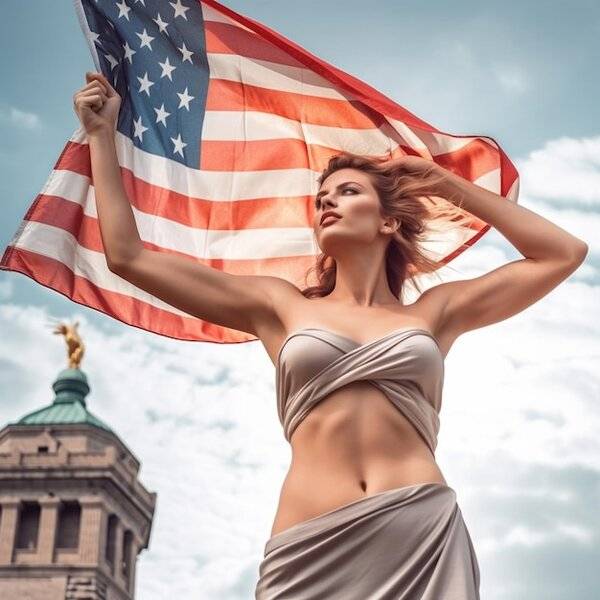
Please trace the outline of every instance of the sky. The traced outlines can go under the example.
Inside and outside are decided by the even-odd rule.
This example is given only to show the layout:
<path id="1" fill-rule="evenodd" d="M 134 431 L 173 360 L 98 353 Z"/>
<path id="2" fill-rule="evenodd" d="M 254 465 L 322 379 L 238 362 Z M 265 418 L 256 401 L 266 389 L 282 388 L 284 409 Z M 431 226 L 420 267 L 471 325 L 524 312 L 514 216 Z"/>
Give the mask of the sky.
<path id="1" fill-rule="evenodd" d="M 481 595 L 487 600 L 589 600 L 600 588 L 600 318 L 600 76 L 600 4 L 594 1 L 421 2 L 333 0 L 229 0 L 224 4 L 271 27 L 318 56 L 370 84 L 440 130 L 461 135 L 489 135 L 499 143 L 517 167 L 521 178 L 520 203 L 589 243 L 585 264 L 544 298 L 509 320 L 463 334 L 448 353 L 437 461 L 449 485 L 453 487 L 476 550 L 481 571 Z M 92 386 L 87 406 L 118 433 L 141 461 L 140 480 L 159 497 L 149 547 L 138 556 L 137 599 L 185 598 L 251 599 L 291 453 L 276 415 L 273 366 L 260 342 L 226 345 L 174 341 L 131 327 L 71 301 L 20 274 L 1 271 L 0 280 L 0 426 L 52 401 L 51 383 L 66 363 L 63 339 L 50 333 L 48 319 L 78 320 L 87 351 L 82 366 Z M 0 28 L 0 196 L 4 213 L 0 222 L 0 250 L 7 245 L 77 124 L 71 97 L 84 83 L 84 72 L 95 69 L 70 0 L 5 2 Z M 521 256 L 494 228 L 451 264 L 456 279 L 478 276 Z"/>

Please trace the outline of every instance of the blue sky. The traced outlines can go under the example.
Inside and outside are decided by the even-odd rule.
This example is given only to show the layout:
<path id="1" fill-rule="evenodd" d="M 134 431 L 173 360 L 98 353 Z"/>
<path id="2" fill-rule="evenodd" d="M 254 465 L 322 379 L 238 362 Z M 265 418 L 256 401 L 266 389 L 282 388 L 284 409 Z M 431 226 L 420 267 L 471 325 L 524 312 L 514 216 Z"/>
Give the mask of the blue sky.
<path id="1" fill-rule="evenodd" d="M 596 2 L 392 2 L 258 0 L 246 3 L 236 0 L 224 4 L 273 28 L 329 62 L 367 82 L 441 130 L 453 133 L 489 135 L 502 145 L 521 173 L 521 203 L 589 242 L 590 250 L 585 265 L 549 295 L 512 319 L 462 336 L 449 354 L 437 459 L 449 483 L 454 487 L 477 550 L 482 572 L 482 597 L 491 600 L 588 600 L 600 586 L 600 527 L 597 514 L 600 496 L 600 379 L 597 374 L 600 351 L 600 273 L 598 232 L 600 228 L 600 5 Z M 50 383 L 64 364 L 62 342 L 47 332 L 47 317 L 79 319 L 88 350 L 83 366 L 92 385 L 88 406 L 119 433 L 142 461 L 141 480 L 160 497 L 150 547 L 139 557 L 138 598 L 152 600 L 171 595 L 233 599 L 250 598 L 290 454 L 276 417 L 272 365 L 260 344 L 225 346 L 177 342 L 142 332 L 74 303 L 16 273 L 0 272 L 0 388 L 5 401 L 0 406 L 1 425 L 51 401 Z M 0 133 L 0 194 L 4 212 L 0 224 L 0 246 L 5 247 L 47 177 L 64 144 L 78 124 L 71 105 L 73 93 L 84 84 L 84 72 L 94 68 L 70 0 L 15 2 L 5 2 L 0 30 Z M 496 231 L 492 231 L 451 265 L 463 278 L 478 275 L 517 257 L 515 249 Z"/>

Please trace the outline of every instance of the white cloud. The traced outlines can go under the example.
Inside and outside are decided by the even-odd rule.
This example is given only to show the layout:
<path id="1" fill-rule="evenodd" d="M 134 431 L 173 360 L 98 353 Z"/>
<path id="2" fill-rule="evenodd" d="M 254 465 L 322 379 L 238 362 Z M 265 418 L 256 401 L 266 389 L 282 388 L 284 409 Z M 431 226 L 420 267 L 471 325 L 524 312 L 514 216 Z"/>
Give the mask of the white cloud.
<path id="1" fill-rule="evenodd" d="M 0 301 L 7 300 L 12 296 L 14 289 L 14 285 L 13 280 L 6 277 L 5 275 L 0 278 Z"/>
<path id="2" fill-rule="evenodd" d="M 502 88 L 509 93 L 522 94 L 530 89 L 530 85 L 529 80 L 527 75 L 523 68 L 517 65 L 509 65 L 496 64 L 492 68 L 495 77 Z"/>
<path id="3" fill-rule="evenodd" d="M 28 129 L 36 129 L 41 127 L 41 121 L 38 115 L 30 112 L 23 111 L 13 106 L 0 107 L 0 121 Z"/>
<path id="4" fill-rule="evenodd" d="M 522 173 L 521 188 L 524 195 L 553 202 L 560 206 L 566 205 L 583 209 L 597 209 L 600 205 L 600 136 L 579 139 L 564 137 L 548 141 L 543 148 L 531 152 L 525 159 L 515 161 L 518 170 Z"/>

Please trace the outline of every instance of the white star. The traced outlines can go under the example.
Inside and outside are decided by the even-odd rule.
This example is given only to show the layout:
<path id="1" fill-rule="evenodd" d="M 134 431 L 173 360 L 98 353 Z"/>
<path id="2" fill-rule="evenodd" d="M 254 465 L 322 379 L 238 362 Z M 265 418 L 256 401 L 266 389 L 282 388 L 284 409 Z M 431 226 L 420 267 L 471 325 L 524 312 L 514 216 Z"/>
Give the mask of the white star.
<path id="1" fill-rule="evenodd" d="M 128 12 L 132 9 L 126 5 L 125 0 L 122 0 L 122 4 L 116 3 L 115 3 L 119 9 L 119 13 L 118 18 L 125 16 L 128 21 L 129 21 L 129 17 Z"/>
<path id="2" fill-rule="evenodd" d="M 143 132 L 147 130 L 148 130 L 148 128 L 143 126 L 141 116 L 139 116 L 137 121 L 133 121 L 135 130 L 134 132 L 134 136 L 139 138 L 141 142 L 142 140 Z"/>
<path id="3" fill-rule="evenodd" d="M 184 62 L 188 59 L 191 64 L 192 62 L 191 57 L 193 53 L 187 49 L 184 42 L 182 42 L 182 47 L 178 48 L 182 54 L 183 58 L 182 62 Z"/>
<path id="4" fill-rule="evenodd" d="M 137 78 L 139 81 L 141 85 L 140 84 L 139 94 L 143 91 L 145 91 L 149 97 L 150 94 L 149 89 L 154 83 L 149 80 L 148 77 L 148 73 L 146 72 L 143 78 L 142 78 L 138 76 Z"/>
<path id="5" fill-rule="evenodd" d="M 135 0 L 135 3 L 140 2 L 141 2 L 144 7 L 145 5 L 144 0 Z"/>
<path id="6" fill-rule="evenodd" d="M 166 120 L 165 120 L 168 115 L 169 117 L 171 113 L 167 112 L 164 108 L 164 104 L 163 102 L 160 109 L 154 108 L 154 109 L 157 114 L 157 116 L 156 123 L 161 122 L 166 128 Z"/>
<path id="7" fill-rule="evenodd" d="M 187 20 L 187 18 L 185 14 L 185 11 L 189 10 L 189 7 L 185 7 L 181 5 L 181 0 L 177 0 L 177 3 L 169 2 L 173 7 L 175 12 L 174 17 L 180 16 Z"/>
<path id="8" fill-rule="evenodd" d="M 177 94 L 180 98 L 180 103 L 178 107 L 178 108 L 182 108 L 184 106 L 189 112 L 189 103 L 192 99 L 196 98 L 188 95 L 188 88 L 186 87 L 183 93 L 177 93 Z"/>
<path id="9" fill-rule="evenodd" d="M 172 82 L 171 72 L 177 67 L 170 65 L 168 55 L 164 63 L 159 62 L 159 66 L 160 64 L 162 68 L 162 71 L 161 78 L 167 76 Z"/>
<path id="10" fill-rule="evenodd" d="M 173 153 L 179 153 L 183 158 L 183 148 L 188 145 L 181 140 L 181 136 L 182 135 L 178 134 L 177 138 L 170 138 L 174 144 L 175 146 Z"/>
<path id="11" fill-rule="evenodd" d="M 93 43 L 97 43 L 100 44 L 99 39 L 99 34 L 94 32 L 90 30 L 90 36 L 92 40 Z"/>
<path id="12" fill-rule="evenodd" d="M 156 19 L 153 19 L 154 22 L 157 23 L 161 33 L 165 31 L 168 24 L 169 23 L 164 22 L 161 17 L 159 13 L 158 13 Z"/>
<path id="13" fill-rule="evenodd" d="M 110 54 L 104 54 L 104 55 L 109 62 L 111 67 L 111 72 L 119 63 L 120 62 L 116 59 Z"/>
<path id="14" fill-rule="evenodd" d="M 142 34 L 136 32 L 136 36 L 137 34 L 140 38 L 141 42 L 140 48 L 144 46 L 147 46 L 151 51 L 152 49 L 150 43 L 155 38 L 153 37 L 148 35 L 145 27 Z"/>
<path id="15" fill-rule="evenodd" d="M 123 47 L 125 51 L 125 58 L 129 60 L 130 64 L 132 64 L 132 57 L 136 52 L 136 51 L 130 48 L 128 44 L 128 42 L 127 41 Z"/>

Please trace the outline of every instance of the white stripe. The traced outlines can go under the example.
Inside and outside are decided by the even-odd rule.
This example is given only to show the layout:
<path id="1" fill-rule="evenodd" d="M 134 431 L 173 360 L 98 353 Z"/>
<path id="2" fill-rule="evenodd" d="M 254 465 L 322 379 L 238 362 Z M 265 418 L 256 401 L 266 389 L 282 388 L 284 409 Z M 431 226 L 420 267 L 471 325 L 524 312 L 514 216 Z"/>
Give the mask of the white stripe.
<path id="1" fill-rule="evenodd" d="M 402 140 L 403 145 L 410 147 L 425 157 L 431 157 L 431 152 L 420 138 L 416 135 L 412 129 L 403 122 L 386 116 L 385 118 L 388 122 L 390 127 L 396 132 L 396 135 L 400 135 Z"/>
<path id="2" fill-rule="evenodd" d="M 248 28 L 240 23 L 232 19 L 224 14 L 219 12 L 210 6 L 207 5 L 203 2 L 201 2 L 201 7 L 203 15 L 203 19 L 206 21 L 211 21 L 220 22 L 235 26 L 250 32 L 256 35 L 253 31 Z"/>
<path id="3" fill-rule="evenodd" d="M 518 198 L 519 194 L 520 182 L 520 178 L 518 175 L 515 180 L 511 186 L 506 196 L 509 200 L 516 202 Z"/>
<path id="4" fill-rule="evenodd" d="M 473 183 L 483 188 L 498 194 L 500 193 L 501 185 L 501 171 L 499 167 L 490 171 L 482 175 L 473 181 Z"/>
<path id="5" fill-rule="evenodd" d="M 116 130 L 115 140 L 119 164 L 133 172 L 136 177 L 150 184 L 170 190 L 194 198 L 215 201 L 231 201 L 270 197 L 281 197 L 286 198 L 304 195 L 315 195 L 319 187 L 317 180 L 320 173 L 306 168 L 250 171 L 203 171 L 187 167 L 178 162 L 147 152 L 136 147 L 128 137 Z M 70 139 L 78 143 L 87 143 L 85 131 L 77 130 Z"/>
<path id="6" fill-rule="evenodd" d="M 375 156 L 388 153 L 396 148 L 399 144 L 377 128 L 367 129 L 356 129 L 307 124 L 276 115 L 257 111 L 206 111 L 203 124 L 202 141 L 251 141 L 281 139 L 301 139 L 307 144 L 319 145 L 341 151 L 346 150 Z"/>
<path id="7" fill-rule="evenodd" d="M 102 289 L 132 297 L 166 311 L 185 317 L 192 318 L 189 314 L 175 308 L 114 274 L 108 269 L 104 254 L 87 249 L 79 245 L 74 237 L 69 233 L 59 228 L 36 222 L 30 221 L 26 223 L 15 247 L 31 251 L 54 259 L 66 265 L 77 275 L 86 279 Z"/>
<path id="8" fill-rule="evenodd" d="M 415 127 L 409 129 L 403 122 L 387 117 L 386 118 L 400 134 L 410 137 L 413 147 L 428 151 L 433 156 L 459 150 L 476 140 L 481 138 L 477 136 L 465 137 L 458 137 L 442 133 L 431 132 Z"/>
<path id="9" fill-rule="evenodd" d="M 210 79 L 221 79 L 278 91 L 306 95 L 309 102 L 311 96 L 346 101 L 356 99 L 350 92 L 342 91 L 329 81 L 310 69 L 285 65 L 255 58 L 250 59 L 237 54 L 215 53 L 207 53 L 210 75 Z"/>
<path id="10" fill-rule="evenodd" d="M 233 260 L 274 258 L 278 257 L 314 255 L 317 251 L 312 228 L 308 227 L 288 228 L 269 228 L 238 230 L 214 230 L 191 227 L 169 219 L 140 211 L 136 207 L 131 206 L 141 239 L 161 247 L 205 259 L 229 259 Z M 50 178 L 45 191 L 47 195 L 60 197 L 80 205 L 85 215 L 94 219 L 98 219 L 94 187 L 89 185 L 89 179 L 85 176 L 66 170 L 57 170 Z"/>

